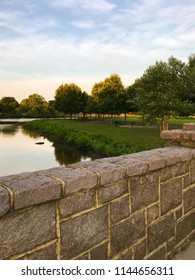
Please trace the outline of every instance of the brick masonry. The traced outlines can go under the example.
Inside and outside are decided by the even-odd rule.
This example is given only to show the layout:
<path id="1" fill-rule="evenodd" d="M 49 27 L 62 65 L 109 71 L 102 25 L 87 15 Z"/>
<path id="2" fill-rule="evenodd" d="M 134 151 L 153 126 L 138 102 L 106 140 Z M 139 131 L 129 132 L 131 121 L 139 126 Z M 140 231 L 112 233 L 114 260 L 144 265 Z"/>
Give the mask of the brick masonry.
<path id="1" fill-rule="evenodd" d="M 114 259 L 172 259 L 176 251 L 190 241 L 195 232 L 195 150 L 193 145 L 189 148 L 187 141 L 191 144 L 195 141 L 193 137 L 194 124 L 185 125 L 182 131 L 170 131 L 162 133 L 164 140 L 168 136 L 168 144 L 172 141 L 178 145 L 133 154 L 96 160 L 92 162 L 83 162 L 64 167 L 55 168 L 29 173 L 0 177 L 0 259 L 30 259 L 34 260 L 69 259 L 89 260 Z M 181 147 L 184 139 L 186 147 Z"/>

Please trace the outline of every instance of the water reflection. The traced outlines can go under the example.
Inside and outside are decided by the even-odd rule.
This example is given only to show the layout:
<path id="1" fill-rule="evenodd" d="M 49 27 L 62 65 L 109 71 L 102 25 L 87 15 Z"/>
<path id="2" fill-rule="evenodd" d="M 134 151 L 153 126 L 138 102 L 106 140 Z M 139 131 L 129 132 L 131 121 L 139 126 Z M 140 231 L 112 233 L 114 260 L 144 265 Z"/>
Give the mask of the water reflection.
<path id="1" fill-rule="evenodd" d="M 52 142 L 45 138 L 33 132 L 27 130 L 18 125 L 4 124 L 0 124 L 0 176 L 19 173 L 24 172 L 28 172 L 55 167 L 61 165 L 65 165 L 73 163 L 84 160 L 90 160 L 96 158 L 93 156 L 88 152 L 89 151 L 76 149 L 74 146 L 70 146 L 65 143 Z M 37 142 L 44 142 L 44 145 L 36 145 Z"/>
<path id="2" fill-rule="evenodd" d="M 5 134 L 11 135 L 15 135 L 18 130 L 18 126 L 14 125 L 4 125 L 0 124 L 0 133 Z"/>

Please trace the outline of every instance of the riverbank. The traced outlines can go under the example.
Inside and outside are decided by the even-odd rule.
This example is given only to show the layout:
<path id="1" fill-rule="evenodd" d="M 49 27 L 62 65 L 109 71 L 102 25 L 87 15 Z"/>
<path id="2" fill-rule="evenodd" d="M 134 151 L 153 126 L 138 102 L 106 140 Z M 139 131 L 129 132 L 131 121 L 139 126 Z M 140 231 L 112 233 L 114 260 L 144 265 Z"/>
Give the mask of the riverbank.
<path id="1" fill-rule="evenodd" d="M 102 155 L 103 156 L 116 156 L 124 154 L 128 154 L 145 150 L 149 150 L 155 148 L 162 147 L 163 143 L 160 137 L 158 128 L 141 128 L 125 129 L 121 127 L 117 127 L 113 124 L 98 121 L 88 122 L 75 121 L 59 120 L 41 120 L 37 121 L 29 122 L 23 125 L 28 129 L 35 131 L 53 141 L 65 141 L 68 143 L 74 144 L 81 148 L 89 148 Z"/>

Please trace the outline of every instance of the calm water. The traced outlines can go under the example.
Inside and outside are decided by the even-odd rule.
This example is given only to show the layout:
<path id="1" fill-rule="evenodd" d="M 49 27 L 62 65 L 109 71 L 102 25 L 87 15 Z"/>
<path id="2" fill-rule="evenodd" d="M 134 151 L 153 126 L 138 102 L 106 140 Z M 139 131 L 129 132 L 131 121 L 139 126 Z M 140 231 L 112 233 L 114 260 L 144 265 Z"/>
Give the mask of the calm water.
<path id="1" fill-rule="evenodd" d="M 74 147 L 65 144 L 54 143 L 34 133 L 28 131 L 18 124 L 6 123 L 0 122 L 0 176 L 15 174 L 23 172 L 28 172 L 35 171 L 72 163 L 85 160 L 89 160 L 94 159 L 87 151 L 83 151 L 79 150 Z M 44 144 L 35 144 L 38 142 L 44 142 Z"/>

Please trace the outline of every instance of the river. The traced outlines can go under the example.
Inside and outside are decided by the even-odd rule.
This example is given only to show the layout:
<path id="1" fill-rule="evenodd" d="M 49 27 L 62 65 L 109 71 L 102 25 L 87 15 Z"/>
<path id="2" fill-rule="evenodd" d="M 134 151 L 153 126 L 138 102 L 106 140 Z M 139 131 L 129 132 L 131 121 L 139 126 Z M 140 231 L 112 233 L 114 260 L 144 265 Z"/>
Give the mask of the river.
<path id="1" fill-rule="evenodd" d="M 84 150 L 80 150 L 73 146 L 68 145 L 65 143 L 55 143 L 51 142 L 47 139 L 33 132 L 27 130 L 22 127 L 20 123 L 21 120 L 15 123 L 12 123 L 11 120 L 0 120 L 0 176 L 3 176 L 12 174 L 16 174 L 24 172 L 28 172 L 46 169 L 57 166 L 70 164 L 76 162 L 89 160 L 94 159 L 94 156 L 89 153 L 91 152 Z"/>

